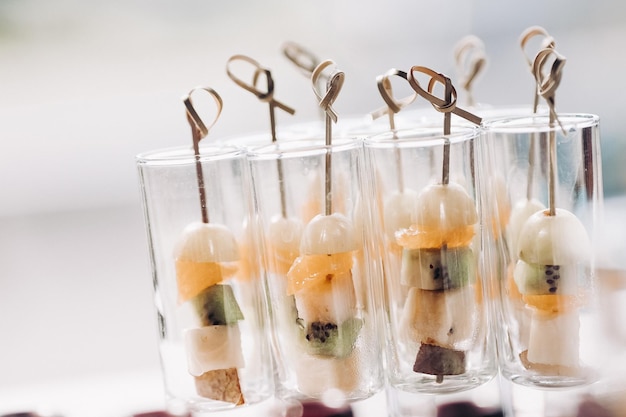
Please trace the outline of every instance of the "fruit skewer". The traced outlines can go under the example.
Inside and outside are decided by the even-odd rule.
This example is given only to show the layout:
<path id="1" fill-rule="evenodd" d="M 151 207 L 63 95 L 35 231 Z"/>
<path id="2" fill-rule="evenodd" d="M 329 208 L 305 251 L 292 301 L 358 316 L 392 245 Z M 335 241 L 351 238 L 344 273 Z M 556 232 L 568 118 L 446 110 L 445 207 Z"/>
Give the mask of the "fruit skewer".
<path id="1" fill-rule="evenodd" d="M 191 94 L 184 99 L 192 134 L 202 221 L 189 224 L 182 233 L 174 249 L 179 304 L 190 303 L 195 313 L 200 327 L 187 328 L 184 333 L 184 342 L 187 358 L 188 372 L 194 377 L 196 392 L 201 397 L 241 405 L 245 403 L 240 384 L 238 369 L 245 366 L 241 344 L 241 336 L 238 322 L 244 318 L 231 286 L 225 283 L 237 273 L 240 259 L 239 247 L 233 233 L 224 225 L 209 222 L 209 214 L 206 202 L 206 193 L 200 158 L 199 141 L 208 134 L 208 129 L 199 117 L 191 102 Z M 223 104 L 220 97 L 213 89 L 205 89 L 214 99 L 218 108 L 215 121 L 219 116 Z"/>
<path id="2" fill-rule="evenodd" d="M 410 227 L 395 232 L 396 242 L 402 249 L 400 277 L 401 284 L 408 287 L 408 295 L 403 308 L 400 326 L 401 335 L 409 347 L 417 345 L 413 372 L 434 375 L 437 383 L 442 383 L 445 376 L 465 374 L 466 370 L 466 349 L 470 348 L 477 333 L 480 297 L 480 286 L 475 285 L 477 278 L 477 258 L 471 247 L 476 231 L 478 216 L 473 200 L 462 186 L 450 181 L 450 156 L 451 112 L 479 125 L 482 119 L 456 106 L 456 92 L 449 78 L 426 67 L 414 66 L 409 70 L 407 80 L 416 93 L 426 99 L 439 111 L 444 113 L 443 132 L 444 136 L 441 181 L 427 187 L 418 195 L 416 207 Z M 429 76 L 430 80 L 426 91 L 421 87 L 415 76 L 416 71 Z M 472 175 L 471 181 L 475 180 L 473 168 L 474 162 L 473 142 L 469 142 L 469 152 Z M 437 83 L 443 84 L 444 98 L 435 97 L 432 93 Z"/>
<path id="3" fill-rule="evenodd" d="M 324 364 L 327 374 L 321 379 L 313 374 L 309 375 L 308 369 L 297 368 L 298 383 L 300 387 L 312 387 L 316 394 L 331 388 L 339 389 L 347 393 L 353 390 L 358 384 L 359 379 L 358 362 L 353 357 L 356 353 L 354 351 L 363 322 L 358 316 L 357 300 L 352 271 L 354 257 L 358 247 L 353 227 L 346 217 L 338 213 L 330 215 L 317 215 L 304 230 L 299 254 L 287 275 L 287 294 L 293 296 L 295 302 L 296 320 L 296 345 L 302 353 L 299 357 L 317 358 L 318 365 Z M 310 381 L 315 379 L 317 386 Z"/>
<path id="4" fill-rule="evenodd" d="M 454 183 L 430 185 L 418 197 L 416 221 L 410 228 L 396 232 L 397 242 L 402 248 L 401 283 L 408 288 L 408 296 L 404 306 L 400 325 L 405 339 L 411 345 L 418 345 L 413 371 L 437 376 L 437 382 L 442 382 L 445 375 L 457 375 L 465 373 L 465 349 L 471 345 L 478 313 L 476 307 L 476 256 L 470 246 L 474 237 L 478 217 L 472 199 L 460 185 Z"/>
<path id="5" fill-rule="evenodd" d="M 538 94 L 545 98 L 550 108 L 548 148 L 548 208 L 534 213 L 523 223 L 517 242 L 517 262 L 514 273 L 515 282 L 526 305 L 532 312 L 528 349 L 519 355 L 524 366 L 541 374 L 553 376 L 580 376 L 581 368 L 579 353 L 580 340 L 579 336 L 580 320 L 578 310 L 585 302 L 579 291 L 579 283 L 586 275 L 585 268 L 591 252 L 591 246 L 584 226 L 574 214 L 556 206 L 557 166 L 556 134 L 554 130 L 557 120 L 554 104 L 555 91 L 559 84 L 565 59 L 552 48 L 545 48 L 538 53 L 533 64 L 533 71 L 538 87 Z M 547 60 L 552 54 L 555 58 L 548 76 L 544 77 L 542 70 Z"/>

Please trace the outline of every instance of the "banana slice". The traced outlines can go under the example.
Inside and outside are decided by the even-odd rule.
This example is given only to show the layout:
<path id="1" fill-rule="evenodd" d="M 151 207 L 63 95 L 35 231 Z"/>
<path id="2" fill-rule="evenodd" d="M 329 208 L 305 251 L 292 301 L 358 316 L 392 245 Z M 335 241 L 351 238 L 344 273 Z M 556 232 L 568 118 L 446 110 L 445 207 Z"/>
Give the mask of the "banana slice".
<path id="1" fill-rule="evenodd" d="M 529 264 L 550 265 L 574 265 L 585 262 L 591 257 L 591 245 L 584 227 L 578 218 L 567 210 L 557 208 L 555 216 L 550 216 L 547 211 L 539 211 L 530 216 L 521 229 L 518 241 L 518 254 L 519 258 Z"/>
<path id="2" fill-rule="evenodd" d="M 324 282 L 307 291 L 301 291 L 295 294 L 295 302 L 299 318 L 308 323 L 317 322 L 340 324 L 349 319 L 356 316 L 357 310 L 356 296 L 352 279 L 352 275 L 349 271 L 335 275 Z"/>
<path id="3" fill-rule="evenodd" d="M 226 226 L 219 224 L 195 222 L 186 227 L 174 249 L 174 255 L 175 259 L 183 261 L 199 262 L 231 262 L 236 261 L 240 258 L 238 245 L 234 235 Z"/>
<path id="4" fill-rule="evenodd" d="M 443 291 L 434 291 L 410 288 L 404 307 L 399 325 L 403 337 L 410 344 L 432 343 L 444 347 L 462 349 L 469 348 L 478 330 L 478 312 L 475 306 L 475 288 L 470 285 L 458 289 Z"/>
<path id="5" fill-rule="evenodd" d="M 353 226 L 348 218 L 338 212 L 331 215 L 317 215 L 309 222 L 304 230 L 300 247 L 301 255 L 328 254 L 342 253 L 357 250 L 358 246 Z"/>
<path id="6" fill-rule="evenodd" d="M 185 349 L 187 353 L 187 361 L 189 373 L 194 376 L 200 376 L 206 372 L 220 369 L 239 368 L 244 368 L 244 359 L 242 354 L 240 330 L 237 324 L 230 325 L 218 325 L 189 329 L 185 331 L 184 335 Z"/>
<path id="7" fill-rule="evenodd" d="M 580 365 L 579 352 L 579 335 L 580 321 L 578 312 L 574 312 L 554 314 L 545 314 L 539 311 L 533 311 L 527 355 L 528 361 L 534 364 L 540 364 L 575 368 Z"/>

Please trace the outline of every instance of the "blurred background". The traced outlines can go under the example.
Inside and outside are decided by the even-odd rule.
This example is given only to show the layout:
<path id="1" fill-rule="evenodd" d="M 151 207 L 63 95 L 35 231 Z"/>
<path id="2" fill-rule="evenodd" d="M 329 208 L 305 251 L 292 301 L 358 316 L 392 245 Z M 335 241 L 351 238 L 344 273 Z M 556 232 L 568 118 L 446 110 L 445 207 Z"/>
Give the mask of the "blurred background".
<path id="1" fill-rule="evenodd" d="M 332 58 L 346 74 L 345 86 L 334 106 L 340 116 L 365 114 L 383 105 L 374 78 L 393 67 L 406 70 L 413 65 L 429 66 L 456 79 L 453 48 L 461 38 L 472 33 L 484 41 L 489 64 L 473 87 L 476 101 L 494 105 L 531 105 L 534 81 L 527 68 L 517 38 L 530 25 L 542 25 L 557 40 L 557 50 L 568 58 L 557 96 L 557 111 L 595 113 L 601 117 L 605 196 L 618 200 L 626 190 L 624 93 L 626 66 L 623 44 L 626 39 L 626 5 L 610 0 L 575 2 L 562 0 L 511 2 L 492 0 L 454 0 L 439 2 L 421 0 L 284 2 L 275 0 L 234 2 L 145 0 L 0 0 L 0 324 L 0 409 L 28 405 L 21 392 L 65 392 L 75 386 L 91 387 L 85 398 L 116 392 L 129 403 L 117 400 L 118 407 L 158 407 L 161 396 L 156 323 L 154 318 L 146 237 L 134 157 L 138 153 L 156 148 L 191 144 L 181 96 L 197 85 L 213 86 L 225 100 L 222 116 L 208 139 L 270 130 L 266 105 L 236 85 L 226 76 L 225 65 L 231 55 L 245 53 L 273 71 L 276 98 L 297 110 L 295 117 L 278 111 L 278 126 L 314 120 L 319 115 L 310 83 L 280 52 L 284 41 L 296 41 L 323 59 Z M 44 397 L 53 408 L 56 400 Z M 141 384 L 123 385 L 137 379 Z"/>

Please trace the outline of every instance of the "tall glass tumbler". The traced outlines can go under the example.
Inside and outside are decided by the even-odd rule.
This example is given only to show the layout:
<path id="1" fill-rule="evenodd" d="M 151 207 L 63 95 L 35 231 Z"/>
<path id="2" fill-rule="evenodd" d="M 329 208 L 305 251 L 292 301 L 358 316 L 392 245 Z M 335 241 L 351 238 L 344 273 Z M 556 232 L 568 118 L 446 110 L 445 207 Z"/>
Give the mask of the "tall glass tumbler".
<path id="1" fill-rule="evenodd" d="M 362 143 L 357 140 L 333 140 L 332 145 L 325 145 L 324 141 L 293 141 L 249 149 L 248 156 L 250 163 L 257 207 L 260 245 L 264 254 L 267 285 L 271 308 L 272 330 L 276 362 L 277 396 L 282 399 L 308 399 L 324 400 L 329 397 L 348 402 L 366 399 L 381 391 L 383 382 L 376 305 L 376 281 L 380 280 L 372 253 L 369 214 L 364 182 Z"/>
<path id="2" fill-rule="evenodd" d="M 500 366 L 503 376 L 518 384 L 540 388 L 582 386 L 598 379 L 612 357 L 611 346 L 607 341 L 601 306 L 602 300 L 593 247 L 602 206 L 602 187 L 598 116 L 583 114 L 560 114 L 552 124 L 548 115 L 514 117 L 490 121 L 484 125 L 483 137 L 490 166 L 492 190 L 500 190 L 487 195 L 487 204 L 499 220 L 493 229 L 499 243 L 493 248 L 501 253 L 503 262 L 498 279 L 493 282 L 498 313 Z"/>
<path id="3" fill-rule="evenodd" d="M 137 160 L 144 207 L 154 285 L 154 291 L 160 335 L 160 353 L 168 404 L 175 409 L 185 408 L 197 415 L 261 403 L 273 395 L 271 350 L 266 332 L 267 309 L 254 237 L 252 202 L 249 173 L 245 152 L 236 147 L 216 146 L 201 146 L 198 159 L 190 148 L 180 148 L 159 150 L 138 155 Z M 207 221 L 203 221 L 201 201 L 205 201 Z M 199 167 L 204 183 L 203 188 L 198 183 Z"/>
<path id="4" fill-rule="evenodd" d="M 376 217 L 378 250 L 381 254 L 384 271 L 387 379 L 390 387 L 401 392 L 432 394 L 452 393 L 472 389 L 492 379 L 496 372 L 493 337 L 488 321 L 489 307 L 484 294 L 486 270 L 481 254 L 482 240 L 481 175 L 476 146 L 480 130 L 470 127 L 455 127 L 450 135 L 442 135 L 442 127 L 424 128 L 374 136 L 364 141 L 374 190 L 373 201 Z"/>

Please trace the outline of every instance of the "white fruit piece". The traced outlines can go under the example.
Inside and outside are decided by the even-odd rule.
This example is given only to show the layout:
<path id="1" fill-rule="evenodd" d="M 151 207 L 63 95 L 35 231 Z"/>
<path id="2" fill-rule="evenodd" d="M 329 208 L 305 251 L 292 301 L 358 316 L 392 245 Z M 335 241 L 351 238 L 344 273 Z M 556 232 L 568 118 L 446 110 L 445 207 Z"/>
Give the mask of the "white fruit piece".
<path id="1" fill-rule="evenodd" d="M 360 349 L 355 349 L 350 355 L 344 358 L 324 358 L 303 353 L 298 353 L 297 357 L 293 358 L 293 365 L 295 370 L 297 383 L 297 388 L 302 394 L 313 397 L 320 398 L 327 392 L 331 390 L 340 390 L 348 399 L 357 388 L 362 378 L 362 369 L 367 369 L 368 365 L 359 361 Z"/>
<path id="2" fill-rule="evenodd" d="M 386 200 L 383 211 L 384 217 L 384 226 L 385 232 L 389 239 L 395 242 L 395 233 L 399 230 L 408 228 L 412 223 L 412 217 L 417 205 L 417 194 L 414 190 L 406 189 L 402 192 L 398 191 L 393 192 L 390 197 Z"/>
<path id="3" fill-rule="evenodd" d="M 298 253 L 302 232 L 302 225 L 299 220 L 291 218 L 286 218 L 281 216 L 279 217 L 273 218 L 268 228 L 268 239 L 273 248 L 279 251 L 287 253 Z"/>
<path id="4" fill-rule="evenodd" d="M 399 326 L 402 335 L 410 344 L 421 343 L 429 343 L 448 348 L 464 349 L 469 347 L 477 330 L 478 313 L 476 309 L 476 290 L 472 284 L 458 289 L 442 291 L 433 291 L 410 288 L 403 310 Z"/>
<path id="5" fill-rule="evenodd" d="M 358 249 L 357 241 L 354 229 L 349 219 L 340 213 L 334 213 L 330 215 L 317 215 L 308 223 L 304 230 L 301 242 L 300 249 L 301 255 L 326 254 L 333 254 L 353 251 Z"/>
<path id="6" fill-rule="evenodd" d="M 238 368 L 244 367 L 244 360 L 241 345 L 241 337 L 239 328 L 237 324 L 219 325 L 196 328 L 186 330 L 184 334 L 184 340 L 187 357 L 188 370 L 191 375 L 196 376 L 200 376 L 206 372 L 219 369 Z"/>
<path id="7" fill-rule="evenodd" d="M 536 199 L 524 199 L 516 202 L 511 212 L 510 218 L 506 230 L 506 234 L 507 242 L 510 252 L 511 259 L 517 259 L 518 253 L 518 240 L 522 227 L 528 218 L 535 213 L 540 211 L 545 210 L 545 205 Z"/>
<path id="8" fill-rule="evenodd" d="M 591 245 L 584 227 L 578 218 L 569 211 L 556 208 L 556 215 L 550 216 L 546 210 L 537 212 L 530 216 L 521 229 L 518 241 L 518 257 L 529 264 L 550 265 L 571 265 L 586 262 L 591 254 Z"/>
<path id="9" fill-rule="evenodd" d="M 195 262 L 231 262 L 239 260 L 239 249 L 235 237 L 227 227 L 221 224 L 194 222 L 186 227 L 174 249 L 174 259 Z"/>
<path id="10" fill-rule="evenodd" d="M 417 225 L 422 226 L 431 230 L 435 229 L 445 232 L 465 227 L 477 223 L 478 217 L 474 201 L 460 184 L 452 183 L 447 184 L 436 184 L 428 186 L 422 191 L 418 197 L 418 202 L 414 221 Z"/>
<path id="11" fill-rule="evenodd" d="M 328 284 L 323 284 L 324 291 L 317 290 L 313 291 L 300 291 L 295 294 L 295 302 L 299 318 L 307 323 L 318 322 L 340 324 L 347 320 L 356 316 L 357 312 L 357 307 L 356 296 L 352 280 L 352 274 L 348 272 L 336 275 Z"/>
<path id="12" fill-rule="evenodd" d="M 579 360 L 579 329 L 580 325 L 579 316 L 577 311 L 569 312 L 561 312 L 557 314 L 548 314 L 535 310 L 532 317 L 527 355 L 528 361 L 535 364 L 570 367 L 577 367 L 580 365 Z"/>

